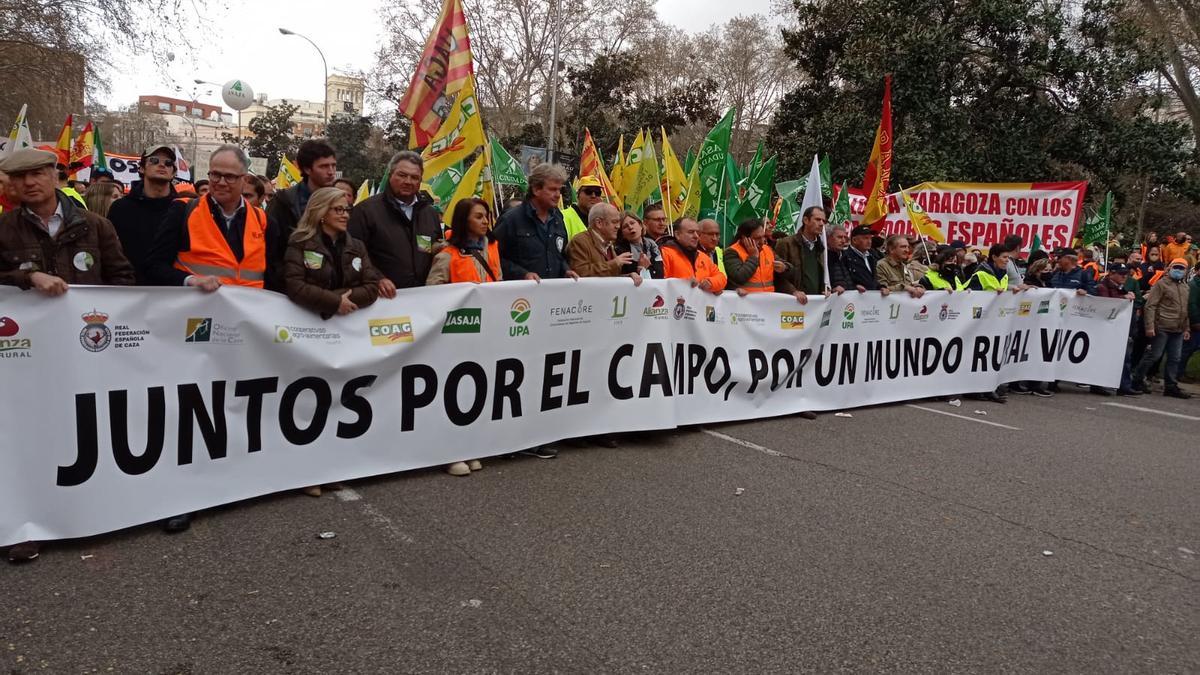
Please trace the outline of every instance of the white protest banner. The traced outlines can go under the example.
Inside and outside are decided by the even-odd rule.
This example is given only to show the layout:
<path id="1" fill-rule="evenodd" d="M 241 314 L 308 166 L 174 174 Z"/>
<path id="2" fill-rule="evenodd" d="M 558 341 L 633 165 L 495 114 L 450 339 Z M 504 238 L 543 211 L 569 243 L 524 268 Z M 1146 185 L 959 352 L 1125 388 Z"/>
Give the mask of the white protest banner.
<path id="1" fill-rule="evenodd" d="M 1083 181 L 1050 183 L 949 183 L 929 182 L 905 188 L 911 197 L 922 206 L 941 230 L 947 241 L 962 240 L 969 246 L 985 250 L 1011 234 L 1020 235 L 1027 251 L 1036 235 L 1041 238 L 1042 248 L 1048 250 L 1070 246 L 1080 223 L 1087 183 Z M 900 194 L 896 192 L 887 197 L 887 215 L 880 225 L 873 226 L 883 234 L 915 234 Z M 852 218 L 856 224 L 861 222 L 867 199 L 860 189 L 849 188 Z"/>
<path id="2" fill-rule="evenodd" d="M 120 181 L 128 188 L 133 182 L 141 180 L 139 173 L 141 158 L 137 156 L 120 155 L 105 152 L 108 167 L 116 180 Z M 191 171 L 186 162 L 181 162 L 177 169 L 176 178 L 181 181 L 191 182 Z M 92 167 L 85 167 L 78 170 L 76 174 L 77 179 L 90 182 Z M 183 159 L 177 151 L 177 161 Z"/>
<path id="3" fill-rule="evenodd" d="M 1107 386 L 1118 384 L 1132 303 L 1046 289 L 1000 294 L 979 292 L 931 293 L 919 300 L 903 294 L 849 293 L 800 305 L 788 294 L 710 295 L 677 280 L 645 282 L 640 288 L 622 278 L 452 285 L 408 290 L 347 316 L 325 321 L 274 293 L 229 287 L 208 295 L 192 289 L 75 287 L 58 299 L 0 287 L 0 525 L 0 545 L 90 535 L 279 491 L 506 453 L 569 437 L 772 416 L 993 389 L 1005 380 L 1063 380 Z"/>

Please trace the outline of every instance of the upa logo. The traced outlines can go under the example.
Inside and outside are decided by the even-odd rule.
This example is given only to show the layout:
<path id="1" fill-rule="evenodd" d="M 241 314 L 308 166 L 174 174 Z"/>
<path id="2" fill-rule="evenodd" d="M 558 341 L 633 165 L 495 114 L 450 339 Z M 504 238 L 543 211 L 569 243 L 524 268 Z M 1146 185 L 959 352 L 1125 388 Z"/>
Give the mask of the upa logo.
<path id="1" fill-rule="evenodd" d="M 369 320 L 369 334 L 373 346 L 384 346 L 402 343 L 410 343 L 414 341 L 414 334 L 411 320 L 409 316 L 402 316 L 389 318 Z"/>
<path id="2" fill-rule="evenodd" d="M 510 337 L 527 336 L 531 333 L 526 323 L 531 315 L 532 307 L 531 303 L 525 298 L 518 298 L 512 304 L 510 308 L 510 316 L 513 322 L 509 329 L 509 333 Z"/>
<path id="3" fill-rule="evenodd" d="M 106 324 L 109 318 L 108 314 L 94 310 L 81 316 L 86 326 L 82 329 L 79 337 L 81 345 L 85 350 L 95 353 L 105 350 L 112 343 L 112 331 Z"/>
<path id="4" fill-rule="evenodd" d="M 854 326 L 854 321 L 856 309 L 853 303 L 848 303 L 843 310 L 843 320 L 841 326 L 844 329 L 852 329 Z"/>
<path id="5" fill-rule="evenodd" d="M 448 311 L 442 330 L 442 334 L 458 334 L 481 333 L 481 308 L 463 308 L 455 310 Z"/>

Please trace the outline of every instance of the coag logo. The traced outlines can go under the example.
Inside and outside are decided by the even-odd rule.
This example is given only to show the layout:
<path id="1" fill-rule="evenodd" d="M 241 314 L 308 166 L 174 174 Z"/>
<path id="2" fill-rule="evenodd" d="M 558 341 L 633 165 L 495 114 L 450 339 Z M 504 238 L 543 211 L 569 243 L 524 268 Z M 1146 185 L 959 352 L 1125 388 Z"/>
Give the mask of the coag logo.
<path id="1" fill-rule="evenodd" d="M 509 333 L 510 337 L 523 336 L 529 335 L 529 328 L 525 324 L 531 315 L 532 307 L 530 302 L 527 299 L 519 298 L 513 302 L 510 308 L 510 317 L 514 323 L 509 328 Z"/>
<path id="2" fill-rule="evenodd" d="M 462 309 L 448 311 L 441 333 L 448 334 L 481 333 L 481 308 L 462 308 Z"/>
<path id="3" fill-rule="evenodd" d="M 384 346 L 414 341 L 414 333 L 410 317 L 403 316 L 390 318 L 369 320 L 369 333 L 372 345 L 377 346 Z"/>
<path id="4" fill-rule="evenodd" d="M 1032 308 L 1032 302 L 1026 301 L 1028 302 L 1022 302 L 1019 304 L 1018 315 L 1021 316 L 1026 316 L 1030 315 Z"/>
<path id="5" fill-rule="evenodd" d="M 780 328 L 786 330 L 802 330 L 805 326 L 805 312 L 789 312 L 785 311 L 780 313 Z"/>
<path id="6" fill-rule="evenodd" d="M 186 325 L 185 338 L 185 343 L 205 343 L 211 341 L 212 329 L 212 318 L 189 318 Z"/>

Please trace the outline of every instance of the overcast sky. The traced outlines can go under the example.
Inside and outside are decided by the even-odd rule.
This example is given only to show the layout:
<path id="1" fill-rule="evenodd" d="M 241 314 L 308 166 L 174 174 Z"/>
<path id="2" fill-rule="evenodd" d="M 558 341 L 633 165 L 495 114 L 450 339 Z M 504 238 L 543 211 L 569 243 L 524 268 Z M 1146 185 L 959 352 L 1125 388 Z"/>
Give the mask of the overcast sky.
<path id="1" fill-rule="evenodd" d="M 273 97 L 323 101 L 323 73 L 318 53 L 303 39 L 279 34 L 280 26 L 308 36 L 324 50 L 331 73 L 340 70 L 368 70 L 380 33 L 376 9 L 380 0 L 343 0 L 331 3 L 326 0 L 290 0 L 286 2 L 240 2 L 222 15 L 205 17 L 206 24 L 221 27 L 202 48 L 197 71 L 183 65 L 180 57 L 168 66 L 166 75 L 161 74 L 154 62 L 166 62 L 166 55 L 137 55 L 118 63 L 118 72 L 113 73 L 111 91 L 99 100 L 110 108 L 132 104 L 142 94 L 168 95 L 191 99 L 195 78 L 222 83 L 239 77 L 257 92 Z M 713 24 L 722 23 L 739 14 L 769 13 L 771 0 L 657 0 L 658 13 L 662 19 L 692 32 L 705 30 Z M 198 101 L 220 104 L 220 89 L 202 84 L 196 93 Z"/>

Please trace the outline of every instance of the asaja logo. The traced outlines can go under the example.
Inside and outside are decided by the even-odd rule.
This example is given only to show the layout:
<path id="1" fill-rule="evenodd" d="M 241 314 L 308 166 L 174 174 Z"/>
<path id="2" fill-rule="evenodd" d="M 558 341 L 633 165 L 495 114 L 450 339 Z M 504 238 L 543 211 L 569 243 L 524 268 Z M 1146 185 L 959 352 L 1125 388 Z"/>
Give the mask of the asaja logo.
<path id="1" fill-rule="evenodd" d="M 1050 300 L 1045 300 L 1039 302 L 1037 313 L 1040 314 L 1048 314 L 1050 307 Z"/>
<path id="2" fill-rule="evenodd" d="M 31 358 L 32 343 L 31 339 L 18 337 L 20 329 L 18 324 L 13 318 L 0 316 L 0 358 Z"/>
<path id="3" fill-rule="evenodd" d="M 1026 316 L 1030 315 L 1032 308 L 1032 303 L 1033 302 L 1029 301 L 1019 303 L 1018 316 Z"/>
<path id="4" fill-rule="evenodd" d="M 853 303 L 848 303 L 843 310 L 843 320 L 841 326 L 844 329 L 851 329 L 854 327 L 855 307 Z"/>
<path id="5" fill-rule="evenodd" d="M 679 296 L 673 311 L 673 317 L 677 320 L 681 320 L 685 315 L 687 307 L 685 298 Z"/>
<path id="6" fill-rule="evenodd" d="M 411 319 L 406 316 L 381 319 L 373 319 L 368 321 L 371 342 L 375 346 L 384 346 L 402 343 L 410 343 L 414 341 L 414 334 Z"/>
<path id="7" fill-rule="evenodd" d="M 509 328 L 509 337 L 526 336 L 530 334 L 529 327 L 525 325 L 531 314 L 532 307 L 530 302 L 526 299 L 522 298 L 518 298 L 512 304 L 510 308 L 510 317 L 514 323 Z"/>
<path id="8" fill-rule="evenodd" d="M 802 330 L 805 326 L 805 313 L 801 311 L 797 312 L 782 311 L 780 315 L 780 328 L 786 330 Z"/>
<path id="9" fill-rule="evenodd" d="M 80 342 L 84 349 L 94 353 L 104 351 L 112 342 L 112 331 L 106 324 L 110 315 L 94 310 L 81 316 L 85 324 L 79 336 Z"/>
<path id="10" fill-rule="evenodd" d="M 448 311 L 442 330 L 442 334 L 456 334 L 481 333 L 481 308 L 463 308 L 455 310 Z"/>
<path id="11" fill-rule="evenodd" d="M 186 325 L 185 340 L 186 343 L 205 343 L 210 342 L 212 333 L 212 324 L 213 320 L 210 318 L 189 318 Z"/>

